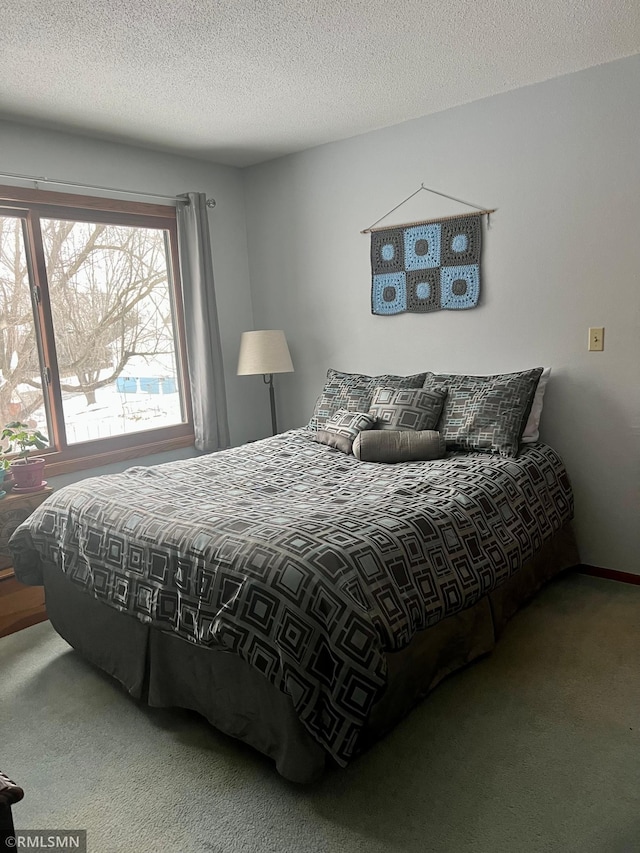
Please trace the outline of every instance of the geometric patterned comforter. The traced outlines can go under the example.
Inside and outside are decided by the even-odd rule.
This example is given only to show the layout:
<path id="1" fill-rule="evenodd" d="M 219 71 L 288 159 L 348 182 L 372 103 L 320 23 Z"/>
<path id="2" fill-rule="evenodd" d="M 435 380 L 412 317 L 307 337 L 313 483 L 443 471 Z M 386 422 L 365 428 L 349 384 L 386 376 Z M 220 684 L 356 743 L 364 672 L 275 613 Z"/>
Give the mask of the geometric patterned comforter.
<path id="1" fill-rule="evenodd" d="M 349 760 L 372 705 L 386 688 L 385 652 L 402 649 L 415 633 L 471 605 L 510 576 L 573 516 L 573 499 L 567 475 L 559 456 L 545 444 L 527 445 L 516 459 L 476 453 L 458 453 L 437 461 L 388 465 L 362 462 L 312 440 L 310 430 L 300 429 L 219 453 L 153 467 L 137 467 L 120 474 L 87 479 L 57 491 L 18 528 L 11 540 L 16 575 L 25 583 L 41 583 L 47 562 L 57 565 L 75 585 L 111 607 L 198 644 L 217 647 L 238 655 L 289 696 L 303 725 L 342 766 Z"/>

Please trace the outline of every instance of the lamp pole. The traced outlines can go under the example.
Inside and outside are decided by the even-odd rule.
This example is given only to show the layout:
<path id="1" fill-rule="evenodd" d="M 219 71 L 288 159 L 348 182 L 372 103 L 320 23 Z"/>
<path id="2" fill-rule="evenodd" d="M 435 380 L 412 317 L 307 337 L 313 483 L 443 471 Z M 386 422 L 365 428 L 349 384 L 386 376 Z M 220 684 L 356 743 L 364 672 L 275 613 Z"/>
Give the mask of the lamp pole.
<path id="1" fill-rule="evenodd" d="M 269 386 L 270 403 L 272 427 L 272 433 L 274 436 L 278 433 L 277 424 L 275 397 L 273 378 L 273 374 L 263 374 L 263 382 Z"/>

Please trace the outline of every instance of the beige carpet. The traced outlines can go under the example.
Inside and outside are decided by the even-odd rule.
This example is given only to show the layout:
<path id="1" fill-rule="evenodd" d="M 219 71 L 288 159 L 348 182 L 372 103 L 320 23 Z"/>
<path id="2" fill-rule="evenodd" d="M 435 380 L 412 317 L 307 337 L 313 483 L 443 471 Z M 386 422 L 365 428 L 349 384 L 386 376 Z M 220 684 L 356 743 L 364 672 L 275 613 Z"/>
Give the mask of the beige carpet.
<path id="1" fill-rule="evenodd" d="M 555 581 L 512 620 L 494 654 L 447 680 L 390 735 L 344 771 L 332 771 L 314 786 L 298 787 L 279 778 L 269 761 L 219 733 L 189 712 L 153 710 L 137 705 L 114 683 L 85 663 L 45 623 L 0 640 L 0 766 L 26 788 L 26 799 L 13 809 L 20 828 L 87 828 L 90 853 L 202 853 L 312 853 L 414 851 L 510 853 L 552 851 L 571 853 L 640 851 L 640 588 L 573 574 Z"/>

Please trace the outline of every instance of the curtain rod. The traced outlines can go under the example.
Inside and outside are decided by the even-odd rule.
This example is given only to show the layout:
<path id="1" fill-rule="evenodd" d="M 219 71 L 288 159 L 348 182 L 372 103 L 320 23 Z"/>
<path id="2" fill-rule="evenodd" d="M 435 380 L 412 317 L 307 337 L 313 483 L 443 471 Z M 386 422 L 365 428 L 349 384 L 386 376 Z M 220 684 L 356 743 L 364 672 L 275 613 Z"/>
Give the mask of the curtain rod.
<path id="1" fill-rule="evenodd" d="M 53 179 L 42 176 L 38 176 L 8 173 L 0 173 L 0 178 L 6 178 L 24 180 L 37 183 L 48 183 L 60 186 L 73 187 L 83 189 L 95 190 L 146 197 L 185 203 L 188 200 L 181 196 L 173 196 L 127 190 L 125 189 L 93 185 Z M 205 205 L 209 208 L 214 208 L 217 202 L 212 198 L 208 198 Z"/>

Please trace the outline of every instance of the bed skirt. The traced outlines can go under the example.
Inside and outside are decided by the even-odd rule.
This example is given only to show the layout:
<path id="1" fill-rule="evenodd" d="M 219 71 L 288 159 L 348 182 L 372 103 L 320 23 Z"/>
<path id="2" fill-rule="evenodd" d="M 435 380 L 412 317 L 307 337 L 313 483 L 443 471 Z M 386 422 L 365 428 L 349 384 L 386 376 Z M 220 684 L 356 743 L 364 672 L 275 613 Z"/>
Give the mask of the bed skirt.
<path id="1" fill-rule="evenodd" d="M 50 565 L 44 568 L 47 613 L 55 630 L 84 657 L 120 682 L 130 694 L 154 707 L 180 707 L 197 711 L 219 730 L 246 743 L 273 759 L 280 774 L 293 782 L 310 782 L 321 775 L 329 756 L 300 723 L 288 696 L 278 691 L 260 673 L 238 657 L 227 652 L 196 646 L 178 636 L 160 631 L 115 610 L 78 590 L 59 569 Z M 580 563 L 571 526 L 567 524 L 527 563 L 498 588 L 467 609 L 417 634 L 403 651 L 387 654 L 388 687 L 373 709 L 358 746 L 361 751 L 394 727 L 401 718 L 446 676 L 492 650 L 508 619 L 553 575 Z"/>

